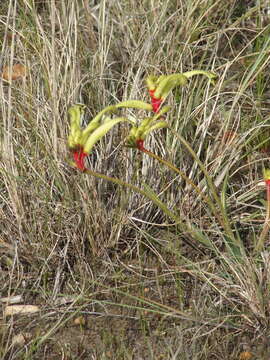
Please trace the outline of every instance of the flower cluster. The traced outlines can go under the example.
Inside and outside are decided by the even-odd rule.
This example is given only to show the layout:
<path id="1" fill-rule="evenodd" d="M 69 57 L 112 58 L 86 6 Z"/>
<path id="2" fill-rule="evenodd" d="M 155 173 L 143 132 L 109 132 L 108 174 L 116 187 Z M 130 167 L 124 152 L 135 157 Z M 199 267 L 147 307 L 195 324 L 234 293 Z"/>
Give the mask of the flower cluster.
<path id="1" fill-rule="evenodd" d="M 136 121 L 134 121 L 134 125 L 133 125 L 127 138 L 127 146 L 130 147 L 135 147 L 141 151 L 145 150 L 144 147 L 144 141 L 147 135 L 154 130 L 164 128 L 168 126 L 168 124 L 164 119 L 163 115 L 170 110 L 170 106 L 166 106 L 160 110 L 158 113 L 151 117 L 144 118 L 137 126 Z"/>
<path id="2" fill-rule="evenodd" d="M 95 118 L 91 120 L 85 128 L 82 128 L 82 124 L 85 110 L 85 105 L 79 104 L 73 105 L 68 111 L 70 118 L 70 133 L 68 139 L 68 145 L 73 153 L 73 158 L 75 162 L 75 166 L 82 171 L 86 170 L 84 162 L 85 157 L 91 153 L 93 147 L 101 138 L 105 136 L 112 127 L 121 122 L 130 122 L 126 117 L 121 117 L 112 118 L 107 114 L 116 113 L 119 108 L 137 108 L 152 111 L 152 105 L 140 101 L 134 100 L 119 103 L 116 105 L 106 107 L 102 111 L 97 114 Z"/>
<path id="3" fill-rule="evenodd" d="M 131 128 L 127 140 L 127 146 L 136 148 L 144 152 L 144 140 L 149 133 L 157 129 L 165 128 L 169 125 L 164 119 L 164 114 L 170 110 L 170 106 L 162 106 L 170 92 L 177 86 L 184 86 L 187 82 L 189 78 L 195 75 L 205 75 L 212 83 L 216 77 L 214 73 L 198 70 L 195 70 L 181 74 L 163 75 L 158 77 L 150 75 L 146 82 L 151 100 L 151 104 L 136 100 L 132 100 L 121 102 L 115 105 L 109 106 L 100 111 L 88 124 L 84 129 L 82 125 L 86 105 L 78 104 L 71 106 L 68 111 L 70 118 L 70 133 L 68 139 L 68 145 L 73 153 L 74 165 L 83 172 L 85 169 L 84 158 L 90 154 L 94 145 L 112 129 L 116 124 L 123 122 L 127 122 L 131 124 Z M 122 108 L 133 108 L 148 111 L 154 115 L 146 117 L 140 122 L 134 119 L 129 119 L 126 117 L 115 117 L 111 118 L 111 114 L 117 113 Z"/>

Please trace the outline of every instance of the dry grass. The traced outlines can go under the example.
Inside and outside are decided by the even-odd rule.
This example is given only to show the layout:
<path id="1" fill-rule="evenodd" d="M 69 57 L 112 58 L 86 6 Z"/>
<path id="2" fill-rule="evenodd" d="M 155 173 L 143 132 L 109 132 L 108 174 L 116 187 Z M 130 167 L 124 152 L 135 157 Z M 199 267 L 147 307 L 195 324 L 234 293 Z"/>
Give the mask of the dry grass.
<path id="1" fill-rule="evenodd" d="M 117 1 L 52 1 L 17 0 L 0 2 L 1 71 L 16 64 L 25 65 L 27 76 L 11 81 L 0 79 L 1 110 L 0 275 L 1 297 L 22 295 L 24 304 L 37 304 L 41 310 L 38 314 L 0 318 L 0 358 L 7 359 L 239 359 L 241 351 L 252 352 L 252 359 L 269 359 L 269 298 L 270 276 L 268 238 L 262 254 L 254 254 L 253 250 L 263 225 L 265 213 L 264 187 L 257 185 L 262 179 L 262 167 L 269 167 L 269 7 L 266 1 L 137 1 L 133 0 Z M 163 212 L 147 199 L 129 190 L 79 172 L 69 165 L 70 154 L 66 145 L 69 128 L 67 110 L 71 104 L 81 102 L 87 105 L 89 118 L 106 106 L 129 98 L 149 101 L 144 81 L 147 75 L 187 71 L 194 69 L 212 70 L 220 76 L 214 88 L 201 78 L 193 78 L 184 89 L 174 91 L 167 101 L 174 106 L 168 117 L 172 130 L 163 130 L 146 140 L 148 148 L 179 167 L 216 207 L 216 215 L 184 180 L 151 158 L 122 146 L 129 129 L 122 124 L 98 144 L 89 159 L 89 169 L 117 177 L 140 187 L 146 183 L 170 209 L 178 214 L 184 222 L 199 230 L 209 247 L 198 244 L 198 233 L 185 233 L 167 219 Z M 187 141 L 200 163 L 175 134 Z M 14 335 L 24 335 L 19 345 L 14 343 Z"/>

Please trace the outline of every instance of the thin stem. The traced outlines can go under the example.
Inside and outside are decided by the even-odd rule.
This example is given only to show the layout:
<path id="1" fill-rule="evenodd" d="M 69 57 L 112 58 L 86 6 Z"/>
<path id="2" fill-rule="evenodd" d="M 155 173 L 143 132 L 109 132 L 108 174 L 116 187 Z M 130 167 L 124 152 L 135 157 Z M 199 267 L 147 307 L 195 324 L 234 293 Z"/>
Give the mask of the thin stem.
<path id="1" fill-rule="evenodd" d="M 212 179 L 209 175 L 205 167 L 198 157 L 197 155 L 185 139 L 170 127 L 169 128 L 173 133 L 187 149 L 197 163 L 204 174 L 206 181 L 219 209 L 222 217 L 220 218 L 221 224 L 229 237 L 236 243 L 241 247 L 242 244 L 240 242 L 234 235 L 232 230 L 225 210 L 223 206 L 220 198 L 216 190 L 215 184 L 214 184 Z"/>
<path id="2" fill-rule="evenodd" d="M 111 177 L 104 174 L 98 173 L 93 171 L 89 169 L 87 169 L 83 172 L 89 175 L 109 181 L 118 185 L 126 187 L 144 196 L 150 200 L 158 207 L 171 219 L 174 221 L 176 226 L 178 226 L 183 235 L 189 236 L 189 238 L 194 239 L 198 241 L 208 247 L 212 248 L 212 244 L 210 243 L 208 239 L 205 239 L 204 235 L 189 223 L 185 221 L 185 223 L 181 218 L 170 210 L 157 196 L 150 188 L 146 191 L 132 184 L 126 182 L 118 178 Z M 194 248 L 194 245 L 185 237 L 185 242 Z"/>
<path id="3" fill-rule="evenodd" d="M 146 191 L 145 191 L 138 187 L 132 184 L 126 182 L 118 178 L 111 177 L 104 174 L 98 173 L 93 171 L 89 169 L 87 169 L 83 172 L 89 175 L 109 181 L 118 185 L 126 187 L 138 193 L 139 193 L 147 198 L 157 205 L 166 215 L 178 224 L 182 224 L 184 225 L 180 218 L 166 207 L 162 202 L 157 200 L 152 194 Z"/>
<path id="4" fill-rule="evenodd" d="M 266 183 L 267 200 L 267 204 L 266 215 L 264 225 L 262 231 L 260 235 L 257 243 L 254 250 L 257 253 L 261 252 L 263 248 L 267 234 L 268 234 L 270 226 L 270 183 L 268 180 Z"/>
<path id="5" fill-rule="evenodd" d="M 222 220 L 217 213 L 215 204 L 212 202 L 210 198 L 205 196 L 199 188 L 192 180 L 187 177 L 185 173 L 178 168 L 176 167 L 170 162 L 162 158 L 156 154 L 144 148 L 140 150 L 142 151 L 151 157 L 155 159 L 169 168 L 181 176 L 187 183 L 193 187 L 193 188 L 202 198 L 209 206 L 211 210 L 213 215 L 217 218 L 221 225 L 223 225 L 223 221 Z"/>

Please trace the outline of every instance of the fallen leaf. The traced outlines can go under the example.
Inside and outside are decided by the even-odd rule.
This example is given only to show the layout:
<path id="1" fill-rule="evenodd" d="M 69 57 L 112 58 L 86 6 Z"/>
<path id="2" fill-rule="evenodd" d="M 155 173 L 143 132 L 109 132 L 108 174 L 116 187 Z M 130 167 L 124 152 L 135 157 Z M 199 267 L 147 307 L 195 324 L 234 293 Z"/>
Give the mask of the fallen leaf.
<path id="1" fill-rule="evenodd" d="M 3 68 L 2 77 L 5 80 L 9 81 L 10 79 L 15 80 L 19 79 L 25 76 L 26 74 L 26 68 L 24 65 L 20 64 L 14 64 L 11 69 L 10 65 Z"/>
<path id="2" fill-rule="evenodd" d="M 23 301 L 23 299 L 22 295 L 16 295 L 18 296 L 13 296 L 0 298 L 0 302 L 4 303 L 13 304 L 19 303 Z"/>
<path id="3" fill-rule="evenodd" d="M 74 319 L 74 324 L 78 326 L 84 326 L 86 325 L 86 321 L 85 317 L 81 316 L 78 317 Z"/>
<path id="4" fill-rule="evenodd" d="M 11 306 L 6 306 L 4 310 L 4 316 L 11 316 L 19 314 L 21 315 L 24 314 L 34 313 L 39 311 L 40 310 L 38 306 L 32 305 L 9 305 Z"/>
<path id="5" fill-rule="evenodd" d="M 239 360 L 249 360 L 253 357 L 252 353 L 251 353 L 248 351 L 243 351 L 245 352 L 241 352 L 239 356 Z"/>

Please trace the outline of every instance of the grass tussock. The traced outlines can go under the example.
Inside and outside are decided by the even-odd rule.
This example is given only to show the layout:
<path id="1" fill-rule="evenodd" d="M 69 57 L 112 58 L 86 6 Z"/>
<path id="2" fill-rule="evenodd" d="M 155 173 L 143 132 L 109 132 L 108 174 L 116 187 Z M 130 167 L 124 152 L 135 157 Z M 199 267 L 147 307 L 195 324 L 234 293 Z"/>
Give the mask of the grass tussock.
<path id="1" fill-rule="evenodd" d="M 270 17 L 268 1 L 112 1 L 42 1 L 17 0 L 0 2 L 0 72 L 1 205 L 0 210 L 0 299 L 20 295 L 24 304 L 35 304 L 41 308 L 38 314 L 0 317 L 0 357 L 4 359 L 242 359 L 269 359 L 269 292 L 270 282 L 269 233 L 264 236 L 262 249 L 255 249 L 265 221 L 266 205 L 263 168 L 269 168 L 269 79 Z M 68 109 L 74 102 L 87 105 L 86 119 L 92 118 L 106 106 L 130 99 L 138 99 L 149 102 L 145 82 L 146 76 L 186 72 L 194 69 L 216 72 L 219 78 L 213 87 L 202 77 L 193 77 L 184 88 L 176 88 L 166 101 L 172 108 L 166 119 L 171 126 L 147 138 L 146 148 L 173 164 L 180 172 L 174 171 L 147 154 L 123 146 L 129 127 L 124 124 L 116 127 L 97 144 L 87 161 L 89 170 L 120 179 L 148 193 L 148 198 L 128 188 L 77 171 L 69 163 L 71 156 L 66 143 L 69 131 Z M 127 110 L 123 114 L 132 117 L 144 117 L 143 112 Z M 19 74 L 11 79 L 14 64 Z M 176 215 L 179 222 L 167 217 L 171 213 Z"/>

